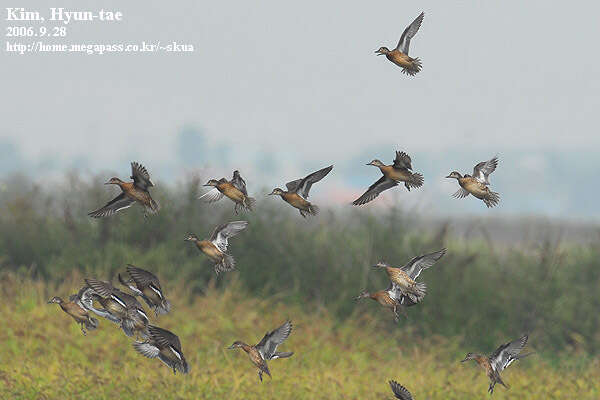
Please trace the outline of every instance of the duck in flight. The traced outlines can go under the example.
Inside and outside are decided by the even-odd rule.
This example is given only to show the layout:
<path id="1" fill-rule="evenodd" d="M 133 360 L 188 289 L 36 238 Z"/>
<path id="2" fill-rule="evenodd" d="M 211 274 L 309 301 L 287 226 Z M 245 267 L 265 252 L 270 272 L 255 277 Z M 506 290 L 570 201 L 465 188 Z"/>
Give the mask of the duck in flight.
<path id="1" fill-rule="evenodd" d="M 418 58 L 413 58 L 408 55 L 409 51 L 410 41 L 417 33 L 420 27 L 424 17 L 423 11 L 404 31 L 396 47 L 392 50 L 390 50 L 386 47 L 380 47 L 375 53 L 378 55 L 385 55 L 388 60 L 402 68 L 402 72 L 412 76 L 420 72 L 422 67 L 421 60 Z"/>
<path id="2" fill-rule="evenodd" d="M 452 178 L 457 179 L 460 189 L 452 195 L 458 199 L 467 197 L 470 194 L 483 201 L 488 208 L 496 206 L 500 200 L 499 194 L 490 190 L 488 186 L 490 185 L 489 179 L 489 175 L 494 172 L 498 164 L 499 160 L 497 156 L 492 158 L 492 159 L 478 163 L 474 168 L 472 176 L 467 174 L 463 175 L 456 171 L 451 172 L 446 178 Z"/>
<path id="3" fill-rule="evenodd" d="M 400 313 L 407 317 L 406 311 L 402 308 L 405 306 L 411 306 L 417 304 L 403 294 L 399 287 L 394 282 L 390 282 L 390 285 L 385 290 L 381 290 L 370 294 L 368 291 L 364 290 L 355 298 L 356 302 L 364 298 L 369 298 L 377 302 L 384 307 L 391 310 L 394 314 L 395 321 L 398 322 L 400 318 Z"/>
<path id="4" fill-rule="evenodd" d="M 241 209 L 251 211 L 255 202 L 254 198 L 248 196 L 245 180 L 241 176 L 238 170 L 234 170 L 232 179 L 229 181 L 225 178 L 221 178 L 220 180 L 212 179 L 207 182 L 204 186 L 209 186 L 214 188 L 198 198 L 210 203 L 216 202 L 225 196 L 232 200 L 235 204 L 234 210 L 237 215 L 240 208 Z"/>
<path id="5" fill-rule="evenodd" d="M 154 310 L 156 317 L 160 314 L 165 314 L 169 312 L 171 307 L 170 303 L 164 296 L 159 280 L 154 274 L 150 272 L 132 265 L 128 264 L 126 268 L 130 279 L 125 279 L 119 273 L 118 276 L 119 282 L 124 286 L 130 289 L 136 296 L 140 296 L 146 303 L 151 308 Z"/>
<path id="6" fill-rule="evenodd" d="M 268 195 L 278 195 L 289 204 L 298 209 L 300 213 L 305 219 L 307 215 L 317 215 L 319 211 L 318 207 L 307 200 L 311 188 L 314 183 L 318 182 L 326 176 L 332 169 L 334 165 L 332 165 L 315 172 L 314 172 L 303 178 L 286 183 L 287 192 L 280 188 L 276 188 Z"/>
<path id="7" fill-rule="evenodd" d="M 241 348 L 247 353 L 251 361 L 258 369 L 259 378 L 262 383 L 262 374 L 264 373 L 271 377 L 267 362 L 269 360 L 281 358 L 287 358 L 293 355 L 293 352 L 278 352 L 277 347 L 283 343 L 289 336 L 292 330 L 292 326 L 291 321 L 288 320 L 278 328 L 270 332 L 267 332 L 260 342 L 253 346 L 240 341 L 236 341 L 227 349 L 234 349 Z"/>
<path id="8" fill-rule="evenodd" d="M 82 297 L 89 295 L 89 288 L 84 287 L 76 294 L 74 294 L 69 297 L 69 301 L 64 301 L 61 297 L 55 296 L 48 301 L 48 305 L 54 303 L 59 305 L 62 310 L 69 315 L 80 325 L 83 335 L 86 336 L 86 330 L 95 330 L 98 326 L 98 320 L 90 316 L 87 309 L 83 303 Z"/>
<path id="9" fill-rule="evenodd" d="M 216 274 L 235 269 L 235 261 L 233 257 L 226 253 L 228 245 L 228 238 L 235 236 L 247 227 L 248 221 L 235 221 L 228 223 L 222 224 L 216 227 L 208 240 L 200 240 L 195 234 L 191 233 L 183 240 L 193 242 L 199 250 L 215 263 L 214 268 Z"/>
<path id="10" fill-rule="evenodd" d="M 133 182 L 125 182 L 116 177 L 111 178 L 105 185 L 112 184 L 119 186 L 122 192 L 116 197 L 101 208 L 91 212 L 88 215 L 94 218 L 108 217 L 119 211 L 130 207 L 136 202 L 144 207 L 144 214 L 145 218 L 149 214 L 156 214 L 160 208 L 159 204 L 152 198 L 148 190 L 149 187 L 153 187 L 154 185 L 150 178 L 149 174 L 145 167 L 136 162 L 131 162 L 132 173 L 131 178 Z"/>
<path id="11" fill-rule="evenodd" d="M 482 355 L 474 353 L 468 353 L 464 359 L 460 362 L 465 362 L 469 360 L 473 360 L 486 371 L 486 374 L 490 380 L 488 391 L 492 395 L 496 382 L 508 389 L 509 388 L 503 381 L 500 375 L 501 372 L 515 361 L 526 357 L 534 353 L 532 352 L 520 355 L 528 340 L 528 335 L 524 335 L 518 339 L 500 346 L 489 356 Z"/>
<path id="12" fill-rule="evenodd" d="M 445 255 L 446 249 L 444 248 L 439 251 L 415 257 L 402 267 L 399 268 L 393 267 L 384 262 L 377 263 L 373 268 L 381 268 L 385 269 L 389 279 L 393 283 L 403 296 L 408 297 L 412 303 L 417 303 L 423 300 L 426 293 L 426 286 L 424 282 L 416 282 L 416 280 L 424 269 L 429 268 Z"/>
<path id="13" fill-rule="evenodd" d="M 367 164 L 378 167 L 383 175 L 380 179 L 370 186 L 365 193 L 351 203 L 356 206 L 365 204 L 375 199 L 380 193 L 397 185 L 402 181 L 409 192 L 413 188 L 420 188 L 423 184 L 423 175 L 419 173 L 412 173 L 412 162 L 410 156 L 404 152 L 396 151 L 396 156 L 392 165 L 386 165 L 378 159 L 376 159 Z"/>
<path id="14" fill-rule="evenodd" d="M 137 341 L 133 343 L 134 349 L 143 356 L 150 358 L 157 358 L 170 368 L 172 369 L 175 375 L 177 370 L 181 373 L 186 374 L 190 371 L 183 353 L 181 343 L 178 336 L 167 330 L 152 325 L 148 325 L 148 330 L 149 334 L 147 339 L 142 342 Z"/>

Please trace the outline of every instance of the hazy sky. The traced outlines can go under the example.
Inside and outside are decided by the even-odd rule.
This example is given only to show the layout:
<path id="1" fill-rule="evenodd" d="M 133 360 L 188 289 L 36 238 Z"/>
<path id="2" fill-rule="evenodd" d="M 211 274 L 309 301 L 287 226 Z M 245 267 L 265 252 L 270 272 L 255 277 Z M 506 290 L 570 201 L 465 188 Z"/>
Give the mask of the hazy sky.
<path id="1" fill-rule="evenodd" d="M 357 2 L 339 1 L 261 2 L 176 1 L 7 1 L 3 2 L 2 31 L 6 32 L 5 7 L 25 7 L 48 15 L 48 7 L 82 10 L 114 9 L 123 12 L 122 23 L 76 22 L 67 25 L 68 36 L 56 43 L 109 43 L 172 42 L 193 44 L 194 53 L 42 54 L 8 54 L 3 43 L 0 64 L 3 94 L 0 98 L 0 173 L 26 168 L 34 175 L 80 166 L 92 173 L 108 170 L 127 176 L 129 159 L 142 161 L 159 181 L 206 165 L 218 176 L 229 176 L 232 168 L 240 168 L 256 186 L 277 186 L 322 166 L 336 164 L 330 186 L 314 193 L 346 204 L 380 176 L 375 168 L 363 165 L 375 157 L 390 162 L 397 148 L 411 153 L 415 170 L 425 173 L 426 187 L 415 192 L 386 195 L 377 204 L 402 201 L 426 211 L 472 213 L 532 213 L 555 216 L 597 217 L 597 184 L 600 165 L 597 159 L 600 146 L 598 111 L 600 107 L 599 53 L 594 47 L 600 35 L 599 6 L 592 2 L 499 1 Z M 442 178 L 453 170 L 470 173 L 474 164 L 498 153 L 502 162 L 490 180 L 503 199 L 498 209 L 488 210 L 474 198 L 458 201 L 449 197 L 457 183 Z M 411 44 L 411 55 L 422 59 L 423 71 L 409 78 L 397 67 L 372 52 L 381 46 L 395 47 L 402 30 L 422 11 L 426 11 L 423 25 Z"/>

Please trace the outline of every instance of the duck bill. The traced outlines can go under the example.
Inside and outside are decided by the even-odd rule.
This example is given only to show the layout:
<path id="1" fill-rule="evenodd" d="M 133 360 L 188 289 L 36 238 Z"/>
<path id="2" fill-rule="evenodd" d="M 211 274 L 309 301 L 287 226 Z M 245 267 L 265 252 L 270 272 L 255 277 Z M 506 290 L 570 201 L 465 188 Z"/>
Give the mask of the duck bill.
<path id="1" fill-rule="evenodd" d="M 464 358 L 466 359 L 461 360 L 461 363 L 463 363 L 469 360 L 469 358 Z"/>
<path id="2" fill-rule="evenodd" d="M 455 178 L 453 176 L 449 175 L 444 178 Z"/>
<path id="3" fill-rule="evenodd" d="M 226 348 L 227 349 L 231 349 L 229 350 L 234 349 L 235 349 L 235 346 L 232 345 Z"/>

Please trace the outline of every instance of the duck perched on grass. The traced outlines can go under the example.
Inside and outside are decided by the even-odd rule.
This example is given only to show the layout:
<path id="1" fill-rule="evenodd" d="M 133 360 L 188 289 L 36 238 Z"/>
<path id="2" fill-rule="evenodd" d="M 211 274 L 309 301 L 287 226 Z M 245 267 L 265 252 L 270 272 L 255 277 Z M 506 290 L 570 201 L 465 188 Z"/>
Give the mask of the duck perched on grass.
<path id="1" fill-rule="evenodd" d="M 402 68 L 402 72 L 412 76 L 420 72 L 422 67 L 421 60 L 418 58 L 413 58 L 408 55 L 410 43 L 411 39 L 416 35 L 422 23 L 425 14 L 422 12 L 404 31 L 396 47 L 392 50 L 390 50 L 386 47 L 380 47 L 375 53 L 378 55 L 385 55 L 388 60 Z"/>
<path id="2" fill-rule="evenodd" d="M 255 199 L 248 196 L 245 181 L 240 175 L 239 171 L 235 170 L 231 182 L 224 178 L 219 179 L 221 180 L 211 179 L 203 186 L 215 187 L 198 198 L 210 203 L 216 202 L 225 196 L 232 200 L 235 204 L 234 210 L 237 215 L 239 209 L 251 211 L 252 207 L 255 203 Z"/>
<path id="3" fill-rule="evenodd" d="M 397 382 L 390 379 L 389 384 L 390 386 L 392 391 L 397 399 L 406 400 L 413 400 L 413 398 L 411 394 L 405 387 L 401 385 Z"/>
<path id="4" fill-rule="evenodd" d="M 412 162 L 410 157 L 407 153 L 396 151 L 396 156 L 392 165 L 386 165 L 378 159 L 373 160 L 368 164 L 379 168 L 383 175 L 380 179 L 370 186 L 367 191 L 352 203 L 354 205 L 363 205 L 375 199 L 380 193 L 397 185 L 402 181 L 409 192 L 411 188 L 420 188 L 423 184 L 423 175 L 419 173 L 412 173 Z"/>
<path id="5" fill-rule="evenodd" d="M 508 389 L 509 387 L 503 381 L 500 375 L 501 372 L 510 365 L 513 361 L 521 359 L 533 354 L 532 352 L 521 355 L 521 352 L 525 346 L 528 340 L 528 335 L 524 335 L 518 339 L 500 346 L 489 356 L 482 355 L 474 353 L 468 353 L 464 359 L 460 362 L 465 362 L 469 360 L 473 360 L 486 371 L 486 374 L 490 380 L 488 391 L 492 395 L 496 382 Z"/>
<path id="6" fill-rule="evenodd" d="M 74 294 L 69 297 L 69 301 L 64 301 L 61 297 L 55 296 L 48 301 L 48 305 L 54 303 L 59 305 L 62 310 L 69 315 L 80 325 L 83 335 L 86 336 L 86 330 L 95 330 L 98 326 L 98 320 L 90 316 L 87 309 L 82 302 L 82 296 L 90 296 L 89 288 L 84 287 L 76 294 Z"/>
<path id="7" fill-rule="evenodd" d="M 91 212 L 88 215 L 95 218 L 107 217 L 112 215 L 119 211 L 130 207 L 136 202 L 144 207 L 144 214 L 145 218 L 149 214 L 156 214 L 160 208 L 159 204 L 153 200 L 147 188 L 154 186 L 151 180 L 148 172 L 144 166 L 136 162 L 131 162 L 132 173 L 131 178 L 134 182 L 125 182 L 116 177 L 111 178 L 105 185 L 112 184 L 119 186 L 123 192 L 101 208 Z"/>
<path id="8" fill-rule="evenodd" d="M 422 282 L 415 282 L 422 271 L 430 267 L 446 254 L 446 249 L 444 248 L 439 251 L 415 257 L 402 267 L 393 267 L 384 262 L 380 262 L 373 266 L 373 268 L 381 268 L 386 270 L 388 277 L 396 286 L 403 296 L 407 297 L 414 303 L 421 302 L 426 293 L 426 285 Z"/>
<path id="9" fill-rule="evenodd" d="M 497 156 L 492 158 L 492 159 L 478 163 L 474 168 L 472 176 L 467 174 L 463 176 L 458 172 L 454 171 L 449 174 L 446 178 L 453 178 L 457 180 L 461 188 L 453 194 L 453 197 L 460 199 L 466 197 L 470 194 L 483 201 L 488 208 L 496 206 L 500 202 L 500 197 L 498 193 L 489 190 L 489 175 L 495 171 L 499 161 Z"/>
<path id="10" fill-rule="evenodd" d="M 134 296 L 125 293 L 114 287 L 111 283 L 92 278 L 89 278 L 84 281 L 93 291 L 95 299 L 105 308 L 101 310 L 94 308 L 89 308 L 94 312 L 118 324 L 127 336 L 131 337 L 135 335 L 144 337 L 147 336 L 147 328 L 149 320 L 142 306 Z"/>
<path id="11" fill-rule="evenodd" d="M 232 349 L 241 348 L 247 353 L 251 361 L 259 370 L 258 372 L 260 381 L 262 382 L 262 374 L 266 373 L 271 379 L 271 375 L 267 363 L 268 360 L 280 358 L 287 358 L 293 355 L 293 352 L 277 352 L 277 347 L 283 343 L 290 335 L 292 328 L 291 321 L 288 320 L 278 328 L 270 332 L 267 332 L 261 341 L 257 344 L 253 346 L 247 344 L 241 341 L 236 341 L 227 349 Z"/>
<path id="12" fill-rule="evenodd" d="M 216 227 L 208 240 L 200 240 L 195 234 L 191 233 L 183 240 L 193 242 L 199 250 L 215 263 L 214 268 L 217 275 L 222 272 L 230 271 L 235 269 L 235 262 L 234 257 L 226 253 L 228 245 L 228 239 L 238 234 L 247 227 L 248 221 L 235 221 L 228 223 L 222 224 Z"/>
<path id="13" fill-rule="evenodd" d="M 314 172 L 303 178 L 286 183 L 287 192 L 280 188 L 276 188 L 268 195 L 278 195 L 289 204 L 298 209 L 300 213 L 305 219 L 307 215 L 317 215 L 319 211 L 318 207 L 307 200 L 311 188 L 314 183 L 318 182 L 326 176 L 332 169 L 333 165 Z"/>
<path id="14" fill-rule="evenodd" d="M 186 374 L 190 371 L 183 353 L 181 344 L 178 336 L 167 330 L 152 325 L 148 325 L 148 330 L 149 334 L 147 339 L 142 342 L 137 341 L 133 343 L 134 349 L 143 356 L 150 358 L 158 358 L 166 365 L 173 370 L 174 375 L 178 371 L 181 373 Z"/>
<path id="15" fill-rule="evenodd" d="M 164 295 L 158 278 L 152 273 L 143 269 L 128 264 L 126 268 L 130 279 L 126 280 L 118 273 L 118 279 L 122 285 L 129 288 L 135 295 L 139 296 L 145 301 L 148 306 L 154 310 L 156 317 L 160 314 L 165 314 L 170 311 L 171 305 Z"/>
<path id="16" fill-rule="evenodd" d="M 417 303 L 411 301 L 410 299 L 403 295 L 401 291 L 395 283 L 391 282 L 387 289 L 378 291 L 370 294 L 368 291 L 364 290 L 355 298 L 356 302 L 364 298 L 369 298 L 377 302 L 382 306 L 391 310 L 394 314 L 394 318 L 396 322 L 399 322 L 401 312 L 407 318 L 407 314 L 403 307 L 407 306 L 411 306 Z"/>

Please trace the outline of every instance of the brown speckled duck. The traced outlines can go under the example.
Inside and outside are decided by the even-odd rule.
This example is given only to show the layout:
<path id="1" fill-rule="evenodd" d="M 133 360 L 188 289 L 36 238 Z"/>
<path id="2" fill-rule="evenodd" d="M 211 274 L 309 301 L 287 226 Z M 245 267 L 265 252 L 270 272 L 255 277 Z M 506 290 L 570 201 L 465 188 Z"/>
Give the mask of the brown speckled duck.
<path id="1" fill-rule="evenodd" d="M 398 323 L 401 312 L 407 318 L 407 314 L 403 307 L 414 305 L 415 303 L 410 301 L 410 299 L 403 295 L 400 290 L 394 282 L 391 282 L 387 289 L 378 291 L 370 294 L 368 291 L 364 290 L 355 298 L 356 302 L 364 298 L 369 298 L 377 302 L 382 306 L 391 310 L 394 314 L 394 319 Z"/>
<path id="2" fill-rule="evenodd" d="M 380 193 L 397 185 L 403 181 L 408 192 L 412 188 L 420 188 L 423 184 L 423 175 L 419 173 L 412 173 L 412 162 L 410 156 L 404 152 L 396 151 L 396 156 L 392 165 L 386 165 L 378 159 L 376 159 L 367 164 L 378 167 L 383 175 L 380 179 L 370 186 L 367 191 L 352 203 L 354 205 L 363 205 L 375 199 Z"/>
<path id="3" fill-rule="evenodd" d="M 332 169 L 334 165 L 332 165 L 315 172 L 303 178 L 286 183 L 287 192 L 280 188 L 276 188 L 268 195 L 278 195 L 289 204 L 298 209 L 300 213 L 305 219 L 307 215 L 317 215 L 319 211 L 318 207 L 307 200 L 311 188 L 314 183 L 318 182 L 326 176 Z"/>
<path id="4" fill-rule="evenodd" d="M 80 325 L 83 335 L 86 336 L 86 330 L 95 330 L 98 326 L 98 320 L 90 316 L 87 309 L 82 301 L 82 297 L 89 295 L 90 288 L 84 287 L 76 294 L 74 294 L 69 297 L 69 301 L 64 301 L 61 297 L 55 296 L 48 301 L 48 305 L 54 303 L 59 305 L 62 310 L 69 315 Z"/>
<path id="5" fill-rule="evenodd" d="M 216 274 L 235 269 L 235 261 L 233 257 L 226 253 L 228 245 L 228 238 L 235 236 L 247 227 L 248 221 L 235 221 L 217 226 L 208 240 L 200 240 L 195 234 L 191 233 L 183 240 L 193 242 L 199 250 L 215 263 L 214 268 Z"/>
<path id="6" fill-rule="evenodd" d="M 386 270 L 388 277 L 396 286 L 403 295 L 408 297 L 413 303 L 417 303 L 423 300 L 426 293 L 426 287 L 425 283 L 416 281 L 422 271 L 430 267 L 446 254 L 445 248 L 435 252 L 415 257 L 402 267 L 399 268 L 393 267 L 384 262 L 380 262 L 372 267 L 377 268 L 382 268 Z"/>
<path id="7" fill-rule="evenodd" d="M 525 346 L 528 340 L 528 335 L 523 335 L 521 338 L 502 345 L 489 356 L 482 355 L 474 353 L 468 353 L 464 359 L 460 362 L 465 362 L 469 360 L 473 360 L 486 371 L 486 374 L 490 380 L 488 391 L 492 395 L 496 382 L 508 389 L 509 388 L 503 381 L 500 375 L 501 372 L 510 365 L 513 361 L 524 358 L 532 354 L 532 352 L 521 355 L 521 352 Z"/>
<path id="8" fill-rule="evenodd" d="M 232 200 L 235 204 L 234 210 L 237 215 L 240 208 L 241 209 L 251 211 L 255 202 L 254 198 L 248 196 L 245 179 L 244 181 L 240 174 L 236 169 L 230 182 L 225 178 L 221 178 L 220 180 L 212 179 L 207 182 L 204 186 L 210 186 L 214 188 L 198 198 L 210 203 L 216 202 L 225 196 Z"/>
<path id="9" fill-rule="evenodd" d="M 472 177 L 466 173 L 463 177 L 459 172 L 453 171 L 445 178 L 453 178 L 457 180 L 461 188 L 453 194 L 453 197 L 460 199 L 466 197 L 470 194 L 483 201 L 488 208 L 496 206 L 500 202 L 500 197 L 498 193 L 489 190 L 488 185 L 490 184 L 489 179 L 489 175 L 494 172 L 498 164 L 498 157 L 496 156 L 492 158 L 492 159 L 478 163 L 474 168 Z"/>
<path id="10" fill-rule="evenodd" d="M 291 321 L 288 320 L 278 328 L 270 332 L 267 332 L 261 341 L 257 344 L 253 346 L 240 341 L 236 341 L 227 349 L 232 349 L 241 348 L 247 353 L 251 361 L 258 369 L 259 378 L 262 383 L 262 374 L 266 373 L 271 379 L 271 375 L 267 363 L 268 360 L 283 358 L 287 358 L 293 355 L 293 352 L 277 352 L 277 347 L 283 343 L 290 335 L 292 328 Z"/>
<path id="11" fill-rule="evenodd" d="M 144 207 L 144 214 L 145 218 L 149 214 L 156 214 L 160 208 L 159 204 L 153 200 L 149 193 L 148 188 L 154 186 L 145 167 L 136 162 L 131 162 L 132 173 L 131 178 L 133 182 L 125 182 L 116 177 L 111 178 L 105 185 L 113 184 L 119 186 L 123 192 L 101 208 L 91 212 L 88 215 L 95 218 L 107 217 L 112 215 L 119 211 L 130 207 L 136 202 Z"/>
<path id="12" fill-rule="evenodd" d="M 395 49 L 390 50 L 386 47 L 380 47 L 375 53 L 378 55 L 385 55 L 388 60 L 402 68 L 402 72 L 412 76 L 420 72 L 422 67 L 421 60 L 418 58 L 413 58 L 408 55 L 410 42 L 412 38 L 416 35 L 420 27 L 424 17 L 423 11 L 404 31 Z"/>

